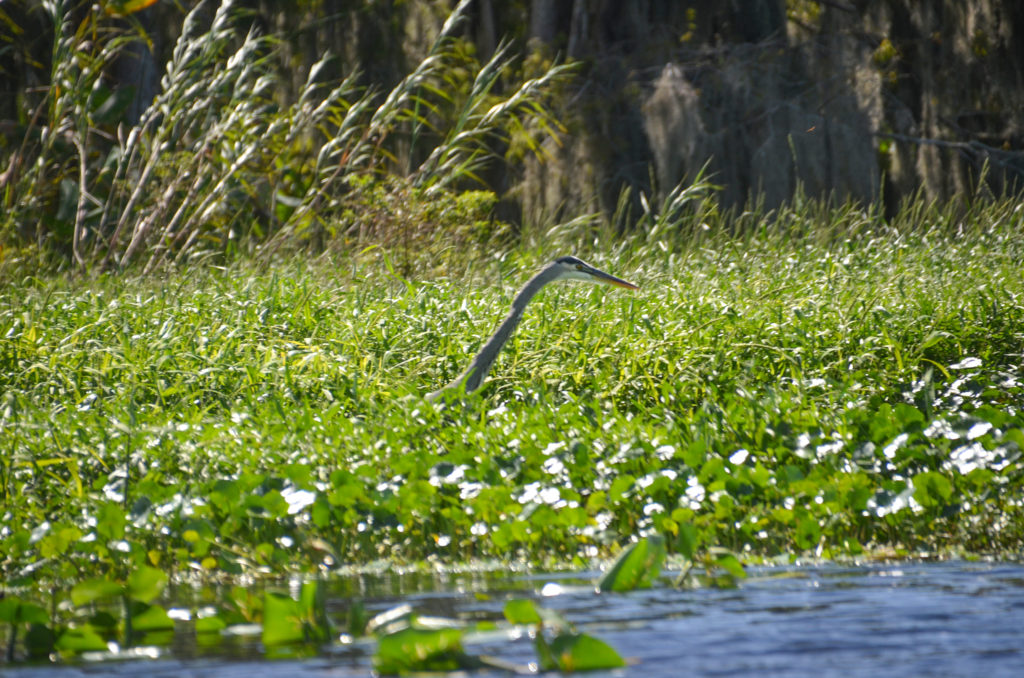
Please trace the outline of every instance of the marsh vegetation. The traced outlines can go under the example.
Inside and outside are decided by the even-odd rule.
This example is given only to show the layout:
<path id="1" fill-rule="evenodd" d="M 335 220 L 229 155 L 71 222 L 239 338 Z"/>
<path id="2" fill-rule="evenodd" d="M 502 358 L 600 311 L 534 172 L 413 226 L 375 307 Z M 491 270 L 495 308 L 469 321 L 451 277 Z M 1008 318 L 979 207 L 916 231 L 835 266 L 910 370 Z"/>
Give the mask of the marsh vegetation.
<path id="1" fill-rule="evenodd" d="M 557 64 L 518 82 L 508 51 L 481 65 L 443 33 L 430 57 L 389 94 L 310 84 L 292 108 L 272 107 L 261 55 L 271 45 L 230 32 L 230 15 L 217 15 L 209 27 L 187 25 L 154 107 L 131 129 L 103 127 L 115 101 L 102 88 L 103 51 L 60 60 L 41 123 L 11 161 L 0 226 L 0 447 L 0 578 L 5 584 L 0 616 L 10 656 L 72 654 L 169 623 L 158 603 L 169 585 L 209 592 L 213 633 L 230 623 L 263 622 L 266 604 L 296 624 L 279 632 L 286 642 L 328 629 L 315 587 L 276 599 L 229 587 L 322 577 L 368 568 L 595 568 L 641 538 L 655 536 L 672 566 L 705 568 L 707 585 L 736 583 L 743 562 L 1018 553 L 1024 543 L 1024 374 L 1024 208 L 1015 200 L 979 195 L 941 204 L 912 200 L 888 216 L 879 207 L 799 198 L 782 208 L 718 209 L 714 183 L 702 175 L 658 198 L 634 195 L 643 213 L 588 214 L 561 224 L 508 226 L 493 216 L 494 194 L 465 189 L 497 147 L 510 154 L 540 152 L 536 140 L 559 129 L 544 105 L 570 71 Z M 562 254 L 577 254 L 640 285 L 638 293 L 566 285 L 540 293 L 482 389 L 465 399 L 432 403 L 422 397 L 457 376 L 534 269 Z M 76 52 L 63 41 L 85 37 L 66 30 L 54 49 Z"/>

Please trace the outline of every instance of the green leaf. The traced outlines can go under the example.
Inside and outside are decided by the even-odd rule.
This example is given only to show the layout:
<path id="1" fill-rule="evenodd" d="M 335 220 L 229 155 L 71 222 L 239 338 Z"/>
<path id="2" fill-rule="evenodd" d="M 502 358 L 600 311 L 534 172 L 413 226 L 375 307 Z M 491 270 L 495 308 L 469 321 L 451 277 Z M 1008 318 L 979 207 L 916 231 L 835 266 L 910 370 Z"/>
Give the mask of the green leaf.
<path id="1" fill-rule="evenodd" d="M 97 578 L 83 581 L 77 584 L 72 588 L 70 595 L 72 603 L 76 606 L 81 606 L 104 597 L 115 596 L 122 594 L 125 590 L 124 586 L 117 582 L 106 579 Z"/>
<path id="2" fill-rule="evenodd" d="M 451 628 L 428 630 L 409 627 L 383 637 L 379 640 L 377 652 L 373 659 L 374 669 L 383 674 L 394 674 L 415 671 L 451 671 L 466 667 L 470 664 L 462 649 L 463 630 Z"/>
<path id="3" fill-rule="evenodd" d="M 54 647 L 61 652 L 79 653 L 89 651 L 105 651 L 109 648 L 103 638 L 88 626 L 65 629 L 58 637 Z"/>
<path id="4" fill-rule="evenodd" d="M 319 528 L 325 528 L 330 524 L 331 516 L 330 505 L 327 500 L 322 494 L 318 494 L 317 498 L 310 510 L 311 518 L 315 526 Z"/>
<path id="5" fill-rule="evenodd" d="M 264 598 L 262 640 L 264 645 L 272 646 L 306 641 L 301 615 L 299 603 L 286 594 L 274 592 L 267 592 Z"/>
<path id="6" fill-rule="evenodd" d="M 72 527 L 65 527 L 59 530 L 55 530 L 40 540 L 39 547 L 40 553 L 43 557 L 50 558 L 58 558 L 64 555 L 72 545 L 82 537 L 82 533 L 78 528 Z"/>
<path id="7" fill-rule="evenodd" d="M 1012 418 L 1011 414 L 1003 409 L 999 409 L 987 404 L 985 404 L 978 407 L 972 412 L 972 416 L 990 423 L 997 428 L 1003 428 Z"/>
<path id="8" fill-rule="evenodd" d="M 117 15 L 125 15 L 140 11 L 156 3 L 157 0 L 109 0 L 105 8 L 106 14 Z"/>
<path id="9" fill-rule="evenodd" d="M 919 430 L 921 424 L 924 422 L 925 418 L 922 412 L 913 406 L 903 403 L 897 403 L 894 408 L 894 412 L 896 420 L 904 431 L 910 429 L 915 430 Z"/>
<path id="10" fill-rule="evenodd" d="M 933 507 L 942 506 L 948 503 L 953 491 L 953 486 L 949 479 L 939 472 L 929 471 L 917 475 L 913 477 L 914 492 L 913 496 L 918 503 L 925 507 Z"/>
<path id="11" fill-rule="evenodd" d="M 679 526 L 679 532 L 676 541 L 676 548 L 679 553 L 689 560 L 694 560 L 698 544 L 698 536 L 696 527 L 690 523 L 681 523 Z"/>
<path id="12" fill-rule="evenodd" d="M 42 607 L 31 603 L 22 603 L 18 611 L 18 621 L 24 623 L 44 625 L 48 624 L 50 621 L 49 613 Z"/>
<path id="13" fill-rule="evenodd" d="M 133 101 L 135 94 L 135 88 L 129 86 L 117 89 L 112 92 L 106 91 L 99 97 L 91 114 L 94 123 L 98 125 L 114 125 L 121 120 L 124 113 Z"/>
<path id="14" fill-rule="evenodd" d="M 24 638 L 24 644 L 28 654 L 31 659 L 43 659 L 53 652 L 55 639 L 54 632 L 50 627 L 40 624 L 32 624 Z"/>
<path id="15" fill-rule="evenodd" d="M 300 593 L 299 604 L 299 611 L 302 618 L 307 639 L 322 642 L 327 641 L 330 633 L 329 623 L 327 617 L 321 588 L 318 581 L 311 580 L 303 583 Z"/>
<path id="16" fill-rule="evenodd" d="M 542 633 L 537 633 L 535 641 L 535 647 L 538 657 L 538 662 L 541 669 L 545 671 L 556 670 L 558 667 L 558 660 L 555 656 L 548 641 Z"/>
<path id="17" fill-rule="evenodd" d="M 514 599 L 506 602 L 503 611 L 506 620 L 513 624 L 539 624 L 543 621 L 533 600 L 527 599 Z"/>
<path id="18" fill-rule="evenodd" d="M 632 487 L 635 482 L 635 478 L 629 474 L 624 474 L 615 478 L 608 492 L 609 499 L 614 502 L 621 500 L 623 495 Z"/>
<path id="19" fill-rule="evenodd" d="M 817 518 L 807 513 L 798 516 L 796 522 L 796 530 L 794 536 L 794 540 L 797 546 L 802 549 L 810 549 L 815 547 L 820 539 L 821 533 L 820 527 Z"/>
<path id="20" fill-rule="evenodd" d="M 99 633 L 108 635 L 116 630 L 119 620 L 109 610 L 98 610 L 93 614 L 89 615 L 88 622 L 91 627 Z"/>
<path id="21" fill-rule="evenodd" d="M 116 541 L 124 539 L 126 522 L 126 518 L 120 504 L 113 502 L 104 502 L 99 507 L 96 518 L 97 520 L 96 530 L 98 535 L 105 541 Z"/>
<path id="22" fill-rule="evenodd" d="M 160 605 L 150 605 L 143 603 L 137 603 L 132 606 L 132 629 L 136 632 L 146 632 L 170 630 L 174 629 L 174 621 L 170 618 L 165 610 Z"/>
<path id="23" fill-rule="evenodd" d="M 348 625 L 347 623 L 348 633 L 355 637 L 360 637 L 366 635 L 367 631 L 367 627 L 370 620 L 369 614 L 361 601 L 355 600 L 352 604 L 348 612 Z"/>
<path id="24" fill-rule="evenodd" d="M 262 615 L 264 598 L 258 595 L 250 589 L 242 586 L 233 586 L 228 595 L 229 600 L 233 603 L 241 618 L 248 622 L 254 622 Z"/>
<path id="25" fill-rule="evenodd" d="M 304 616 L 308 617 L 316 614 L 318 610 L 322 605 L 322 598 L 320 595 L 320 588 L 318 584 L 315 580 L 303 582 L 301 589 L 298 603 L 300 611 Z"/>
<path id="26" fill-rule="evenodd" d="M 218 633 L 227 627 L 227 623 L 219 616 L 213 614 L 212 616 L 200 617 L 195 620 L 195 630 L 197 634 Z"/>
<path id="27" fill-rule="evenodd" d="M 127 584 L 128 594 L 132 599 L 145 603 L 150 603 L 162 592 L 166 585 L 168 578 L 164 572 L 158 569 L 147 566 L 141 566 L 130 574 Z"/>
<path id="28" fill-rule="evenodd" d="M 736 578 L 741 579 L 746 577 L 746 573 L 739 559 L 733 554 L 723 549 L 716 549 L 714 561 L 715 565 L 723 569 L 730 575 Z"/>
<path id="29" fill-rule="evenodd" d="M 626 663 L 619 653 L 602 640 L 584 633 L 563 633 L 558 635 L 548 644 L 542 636 L 538 636 L 537 647 L 541 668 L 546 671 L 556 670 L 568 672 L 577 671 L 602 670 L 624 667 Z"/>
<path id="30" fill-rule="evenodd" d="M 571 628 L 570 623 L 556 611 L 537 605 L 529 599 L 512 599 L 506 605 L 503 612 L 510 623 L 519 624 L 538 624 L 552 630 L 560 632 Z"/>
<path id="31" fill-rule="evenodd" d="M 599 581 L 598 588 L 602 591 L 614 591 L 618 592 L 650 587 L 659 575 L 666 553 L 664 538 L 656 535 L 638 541 L 623 551 Z"/>
<path id="32" fill-rule="evenodd" d="M 707 447 L 704 440 L 698 439 L 692 441 L 683 452 L 683 461 L 692 468 L 696 469 L 701 467 L 706 459 L 707 451 Z"/>
<path id="33" fill-rule="evenodd" d="M 21 607 L 21 601 L 16 597 L 10 595 L 0 599 L 0 621 L 14 624 L 18 619 L 19 608 Z"/>

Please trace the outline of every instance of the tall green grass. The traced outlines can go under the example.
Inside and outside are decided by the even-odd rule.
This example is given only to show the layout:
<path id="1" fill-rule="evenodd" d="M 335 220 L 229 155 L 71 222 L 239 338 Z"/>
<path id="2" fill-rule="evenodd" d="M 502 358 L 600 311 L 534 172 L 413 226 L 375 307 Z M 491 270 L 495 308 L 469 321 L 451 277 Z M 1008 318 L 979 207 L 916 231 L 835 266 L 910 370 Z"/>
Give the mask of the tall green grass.
<path id="1" fill-rule="evenodd" d="M 9 586 L 67 580 L 147 562 L 174 573 L 267 574 L 374 562 L 461 561 L 585 565 L 644 532 L 726 546 L 752 557 L 842 556 L 893 548 L 899 553 L 1018 551 L 1022 542 L 1022 350 L 1024 346 L 1024 239 L 1019 206 L 1003 203 L 962 209 L 909 209 L 891 221 L 849 207 L 822 211 L 814 204 L 773 214 L 774 223 L 739 237 L 672 224 L 602 253 L 595 244 L 578 248 L 597 265 L 642 284 L 640 293 L 567 285 L 542 292 L 480 393 L 460 403 L 433 405 L 421 397 L 458 373 L 504 313 L 517 288 L 548 255 L 570 251 L 572 244 L 552 233 L 464 274 L 428 280 L 402 277 L 378 251 L 326 261 L 200 268 L 165 279 L 102 277 L 92 281 L 27 278 L 0 291 L 2 574 Z"/>

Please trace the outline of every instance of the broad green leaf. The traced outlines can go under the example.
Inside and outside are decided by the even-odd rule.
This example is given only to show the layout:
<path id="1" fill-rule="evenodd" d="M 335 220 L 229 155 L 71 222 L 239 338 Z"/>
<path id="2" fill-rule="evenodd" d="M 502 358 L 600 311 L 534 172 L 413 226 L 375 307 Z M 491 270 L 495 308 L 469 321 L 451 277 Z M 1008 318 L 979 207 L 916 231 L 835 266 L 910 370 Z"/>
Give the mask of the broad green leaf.
<path id="1" fill-rule="evenodd" d="M 594 514 L 607 506 L 607 494 L 603 491 L 595 491 L 587 498 L 586 505 L 586 509 L 589 513 Z"/>
<path id="2" fill-rule="evenodd" d="M 49 558 L 57 558 L 63 556 L 73 544 L 75 544 L 82 536 L 81 531 L 75 527 L 66 527 L 55 530 L 40 540 L 39 545 L 40 554 L 44 557 Z"/>
<path id="3" fill-rule="evenodd" d="M 109 648 L 102 637 L 89 627 L 77 627 L 64 630 L 58 637 L 55 643 L 55 647 L 58 651 L 65 652 L 79 653 L 89 651 L 105 651 Z"/>
<path id="4" fill-rule="evenodd" d="M 679 526 L 679 532 L 676 541 L 676 548 L 680 554 L 689 560 L 693 560 L 696 553 L 698 542 L 698 534 L 695 526 L 691 523 L 681 523 Z"/>
<path id="5" fill-rule="evenodd" d="M 299 603 L 299 610 L 305 625 L 305 629 L 308 639 L 323 642 L 327 640 L 330 634 L 323 598 L 322 589 L 317 581 L 311 580 L 303 583 L 300 594 Z"/>
<path id="6" fill-rule="evenodd" d="M 746 578 L 746 573 L 739 559 L 732 553 L 725 549 L 717 548 L 712 550 L 714 557 L 714 561 L 715 565 L 723 569 L 731 576 L 737 578 Z"/>
<path id="7" fill-rule="evenodd" d="M 539 624 L 550 630 L 559 631 L 567 630 L 571 626 L 567 620 L 555 611 L 545 607 L 537 605 L 530 599 L 514 599 L 507 602 L 504 609 L 504 615 L 509 622 L 515 624 Z"/>
<path id="8" fill-rule="evenodd" d="M 119 623 L 119 618 L 114 616 L 111 612 L 105 609 L 101 609 L 88 616 L 88 622 L 91 628 L 102 634 L 104 633 L 108 634 L 113 632 L 117 627 Z M 134 604 L 140 605 L 138 602 Z"/>
<path id="9" fill-rule="evenodd" d="M 978 407 L 972 412 L 972 417 L 986 421 L 997 428 L 1003 428 L 1012 418 L 1011 414 L 1004 409 L 994 407 L 991 405 L 986 404 Z"/>
<path id="10" fill-rule="evenodd" d="M 71 590 L 70 595 L 72 603 L 76 606 L 84 605 L 104 597 L 120 595 L 125 591 L 124 586 L 117 582 L 106 579 L 95 578 L 87 580 L 76 584 Z"/>
<path id="11" fill-rule="evenodd" d="M 903 430 L 913 429 L 914 430 L 919 430 L 920 424 L 924 422 L 925 418 L 923 414 L 916 408 L 910 405 L 903 403 L 897 403 L 894 408 L 894 414 L 897 421 Z"/>
<path id="12" fill-rule="evenodd" d="M 146 632 L 170 630 L 174 629 L 174 623 L 165 610 L 159 605 L 151 605 L 143 603 L 137 603 L 132 606 L 132 629 L 136 632 Z"/>
<path id="13" fill-rule="evenodd" d="M 44 625 L 48 624 L 50 620 L 48 612 L 40 606 L 30 603 L 22 603 L 19 608 L 18 613 L 18 621 L 24 623 Z"/>
<path id="14" fill-rule="evenodd" d="M 815 517 L 807 513 L 797 516 L 796 525 L 796 531 L 794 535 L 794 540 L 799 548 L 804 549 L 810 549 L 815 547 L 820 539 L 821 533 L 818 521 Z"/>
<path id="15" fill-rule="evenodd" d="M 299 642 L 304 642 L 306 638 L 302 622 L 299 603 L 286 594 L 271 592 L 267 592 L 264 598 L 262 639 L 264 644 L 268 646 Z"/>
<path id="16" fill-rule="evenodd" d="M 18 613 L 21 606 L 21 601 L 16 597 L 10 595 L 0 599 L 0 621 L 13 624 L 18 620 Z"/>
<path id="17" fill-rule="evenodd" d="M 146 566 L 141 566 L 129 575 L 127 584 L 128 594 L 132 599 L 147 603 L 152 602 L 165 588 L 168 578 L 164 572 L 158 569 Z"/>
<path id="18" fill-rule="evenodd" d="M 126 522 L 126 518 L 121 505 L 114 502 L 102 502 L 97 512 L 97 517 L 96 533 L 105 541 L 116 541 L 124 539 Z"/>
<path id="19" fill-rule="evenodd" d="M 691 442 L 683 452 L 683 459 L 686 464 L 692 468 L 696 469 L 701 467 L 706 457 L 707 450 L 705 440 L 697 439 Z"/>
<path id="20" fill-rule="evenodd" d="M 299 601 L 299 608 L 303 615 L 308 616 L 316 615 L 318 607 L 322 606 L 322 599 L 320 595 L 320 588 L 318 584 L 315 580 L 303 582 L 300 592 Z"/>
<path id="21" fill-rule="evenodd" d="M 598 588 L 602 591 L 614 591 L 618 592 L 650 587 L 660 574 L 660 570 L 666 554 L 665 542 L 663 537 L 656 535 L 639 540 L 623 551 L 599 581 Z"/>
<path id="22" fill-rule="evenodd" d="M 315 526 L 319 528 L 325 528 L 329 525 L 331 518 L 330 504 L 323 494 L 318 494 L 317 499 L 311 507 L 310 512 L 311 518 Z"/>
<path id="23" fill-rule="evenodd" d="M 614 502 L 620 500 L 624 494 L 632 487 L 635 482 L 635 478 L 627 474 L 623 474 L 615 478 L 608 492 L 609 499 Z"/>
<path id="24" fill-rule="evenodd" d="M 537 633 L 535 640 L 535 649 L 537 653 L 539 666 L 543 671 L 557 670 L 559 665 L 557 659 L 553 653 L 551 647 L 543 633 Z"/>
<path id="25" fill-rule="evenodd" d="M 233 586 L 228 595 L 231 602 L 233 602 L 239 614 L 245 621 L 252 622 L 256 621 L 262 614 L 263 608 L 264 597 L 257 594 L 249 588 L 240 586 Z"/>
<path id="26" fill-rule="evenodd" d="M 415 671 L 451 671 L 466 667 L 469 662 L 462 649 L 462 630 L 453 628 L 429 630 L 413 628 L 406 628 L 380 638 L 377 651 L 373 659 L 375 669 L 383 674 L 405 673 Z"/>
<path id="27" fill-rule="evenodd" d="M 195 620 L 195 630 L 197 634 L 218 633 L 227 627 L 227 623 L 220 617 L 216 615 L 200 617 Z"/>
<path id="28" fill-rule="evenodd" d="M 915 500 L 924 507 L 935 507 L 944 505 L 949 502 L 953 489 L 952 484 L 948 478 L 939 472 L 930 471 L 916 475 L 913 479 L 914 491 L 913 495 Z"/>
<path id="29" fill-rule="evenodd" d="M 538 624 L 542 622 L 541 616 L 534 602 L 529 599 L 514 599 L 506 602 L 503 611 L 505 617 L 511 624 Z"/>
<path id="30" fill-rule="evenodd" d="M 567 672 L 597 670 L 604 670 L 623 667 L 626 663 L 619 653 L 602 640 L 584 633 L 561 633 L 547 643 L 542 636 L 538 636 L 537 647 L 541 668 L 546 671 L 556 670 Z"/>
<path id="31" fill-rule="evenodd" d="M 32 624 L 24 637 L 24 644 L 30 658 L 35 659 L 42 659 L 46 657 L 54 650 L 54 646 L 55 638 L 53 630 L 48 626 L 41 624 Z"/>

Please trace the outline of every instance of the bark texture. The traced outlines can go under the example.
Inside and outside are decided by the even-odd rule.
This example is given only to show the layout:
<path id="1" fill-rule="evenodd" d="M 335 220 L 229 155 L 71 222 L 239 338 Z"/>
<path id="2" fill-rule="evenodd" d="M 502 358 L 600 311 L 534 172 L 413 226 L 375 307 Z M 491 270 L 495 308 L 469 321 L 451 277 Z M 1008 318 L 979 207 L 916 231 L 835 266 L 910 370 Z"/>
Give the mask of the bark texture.
<path id="1" fill-rule="evenodd" d="M 510 38 L 534 60 L 568 57 L 581 62 L 579 78 L 561 106 L 570 132 L 549 147 L 550 160 L 486 174 L 505 198 L 503 215 L 544 223 L 595 210 L 614 211 L 626 186 L 655 196 L 690 178 L 707 163 L 726 206 L 741 204 L 757 195 L 773 206 L 791 199 L 799 187 L 809 195 L 869 201 L 881 196 L 892 204 L 919 191 L 938 200 L 984 188 L 996 194 L 1021 190 L 1024 173 L 1024 4 L 1018 0 L 661 0 L 521 0 L 513 2 L 475 1 L 463 35 L 485 61 L 503 38 Z M 322 75 L 336 80 L 358 68 L 365 84 L 387 91 L 422 58 L 454 0 L 243 0 L 251 23 L 280 39 L 281 98 L 293 98 L 310 67 L 328 51 L 339 57 Z M 16 0 L 2 4 L 9 21 L 0 22 L 7 49 L 0 51 L 0 129 L 9 148 L 46 83 L 53 31 L 38 3 Z M 133 87 L 138 100 L 128 111 L 128 123 L 154 95 L 181 23 L 181 5 L 159 3 L 133 17 L 152 39 L 127 54 L 109 78 L 115 87 Z M 74 12 L 92 11 L 83 1 Z"/>

